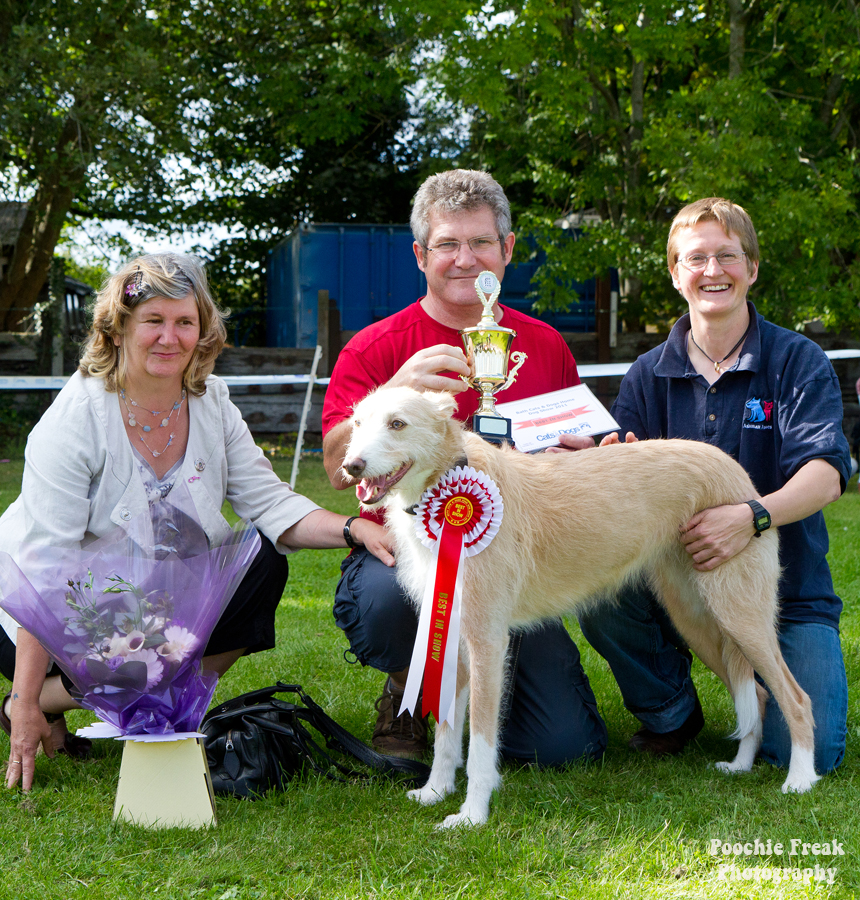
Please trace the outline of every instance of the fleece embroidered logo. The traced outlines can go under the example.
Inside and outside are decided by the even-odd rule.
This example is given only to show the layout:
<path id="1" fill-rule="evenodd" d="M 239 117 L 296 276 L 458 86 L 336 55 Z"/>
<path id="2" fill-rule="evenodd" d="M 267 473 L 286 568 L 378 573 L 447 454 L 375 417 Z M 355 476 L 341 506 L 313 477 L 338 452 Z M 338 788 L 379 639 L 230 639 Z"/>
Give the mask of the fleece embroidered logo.
<path id="1" fill-rule="evenodd" d="M 772 430 L 773 401 L 765 401 L 758 398 L 751 398 L 745 402 L 746 411 L 744 417 L 743 427 L 761 430 Z"/>

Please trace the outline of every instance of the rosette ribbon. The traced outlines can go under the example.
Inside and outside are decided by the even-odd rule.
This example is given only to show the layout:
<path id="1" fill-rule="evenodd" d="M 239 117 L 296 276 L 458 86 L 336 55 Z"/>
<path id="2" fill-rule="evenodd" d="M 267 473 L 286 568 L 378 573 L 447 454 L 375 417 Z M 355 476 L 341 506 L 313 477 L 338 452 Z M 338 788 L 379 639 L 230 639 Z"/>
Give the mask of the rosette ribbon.
<path id="1" fill-rule="evenodd" d="M 419 539 L 433 554 L 421 607 L 417 634 L 400 712 L 407 711 L 414 714 L 423 681 L 422 717 L 432 712 L 438 723 L 454 721 L 464 558 L 475 555 L 488 546 L 499 529 L 503 514 L 503 502 L 497 486 L 486 474 L 468 466 L 457 466 L 447 472 L 437 484 L 425 491 L 416 509 L 415 526 Z"/>
<path id="2" fill-rule="evenodd" d="M 202 671 L 201 661 L 210 636 L 259 549 L 261 540 L 251 522 L 240 522 L 219 545 L 211 547 L 190 501 L 176 487 L 169 497 L 115 531 L 81 549 L 21 545 L 16 563 L 8 553 L 0 553 L 0 607 L 38 640 L 74 684 L 78 702 L 126 735 L 196 731 L 214 692 L 218 676 Z M 87 597 L 85 614 L 68 604 L 75 586 L 84 585 Z M 118 589 L 118 577 L 128 586 Z"/>

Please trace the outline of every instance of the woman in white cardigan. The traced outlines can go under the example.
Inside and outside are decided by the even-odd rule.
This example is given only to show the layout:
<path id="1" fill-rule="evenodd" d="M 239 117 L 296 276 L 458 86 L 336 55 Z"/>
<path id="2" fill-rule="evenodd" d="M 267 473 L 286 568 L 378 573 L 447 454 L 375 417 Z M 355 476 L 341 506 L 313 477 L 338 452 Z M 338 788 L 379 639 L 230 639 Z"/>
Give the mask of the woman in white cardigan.
<path id="1" fill-rule="evenodd" d="M 351 520 L 321 508 L 280 481 L 250 435 L 223 382 L 211 373 L 226 336 L 222 315 L 212 299 L 201 263 L 194 257 L 168 253 L 142 257 L 126 265 L 106 283 L 95 304 L 93 324 L 77 371 L 28 437 L 21 494 L 0 519 L 0 545 L 14 555 L 19 544 L 74 548 L 84 546 L 144 512 L 180 482 L 188 489 L 209 542 L 217 542 L 230 529 L 220 510 L 226 498 L 240 517 L 251 519 L 260 534 L 263 546 L 215 630 L 204 654 L 204 668 L 222 675 L 241 655 L 274 647 L 274 614 L 287 578 L 286 554 L 302 548 L 336 548 L 362 544 L 390 566 L 394 563 L 383 527 L 362 519 Z M 0 671 L 14 683 L 0 708 L 0 724 L 12 737 L 6 784 L 31 789 L 37 748 L 83 756 L 89 751 L 88 742 L 68 734 L 62 712 L 77 707 L 63 677 L 35 638 L 0 613 Z"/>

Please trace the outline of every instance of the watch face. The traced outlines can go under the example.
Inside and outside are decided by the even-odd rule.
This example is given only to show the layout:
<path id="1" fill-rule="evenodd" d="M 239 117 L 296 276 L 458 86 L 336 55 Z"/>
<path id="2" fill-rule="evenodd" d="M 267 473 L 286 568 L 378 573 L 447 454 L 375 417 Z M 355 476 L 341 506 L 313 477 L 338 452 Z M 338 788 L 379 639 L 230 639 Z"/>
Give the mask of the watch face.
<path id="1" fill-rule="evenodd" d="M 769 527 L 770 521 L 770 516 L 766 514 L 757 516 L 755 520 L 755 528 L 759 531 L 764 530 Z"/>

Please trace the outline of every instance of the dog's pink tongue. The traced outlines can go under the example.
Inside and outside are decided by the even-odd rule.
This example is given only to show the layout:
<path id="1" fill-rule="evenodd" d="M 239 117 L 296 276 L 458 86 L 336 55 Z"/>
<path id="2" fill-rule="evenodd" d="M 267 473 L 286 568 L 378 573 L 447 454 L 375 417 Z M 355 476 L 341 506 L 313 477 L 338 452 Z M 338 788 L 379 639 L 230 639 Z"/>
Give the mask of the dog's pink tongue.
<path id="1" fill-rule="evenodd" d="M 359 501 L 367 504 L 372 503 L 378 493 L 381 480 L 379 477 L 375 479 L 362 479 L 356 486 L 356 495 Z"/>

